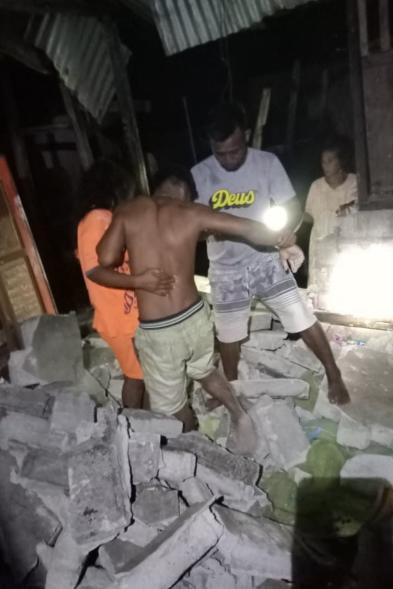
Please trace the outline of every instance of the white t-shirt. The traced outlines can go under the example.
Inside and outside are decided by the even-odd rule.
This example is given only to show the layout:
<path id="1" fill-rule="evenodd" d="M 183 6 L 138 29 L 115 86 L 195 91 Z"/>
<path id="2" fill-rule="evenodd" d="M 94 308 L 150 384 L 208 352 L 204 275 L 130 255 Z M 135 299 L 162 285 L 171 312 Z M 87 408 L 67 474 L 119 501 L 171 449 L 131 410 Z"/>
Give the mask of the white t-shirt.
<path id="1" fill-rule="evenodd" d="M 218 211 L 224 211 L 231 214 L 261 222 L 264 213 L 270 204 L 270 200 L 277 204 L 286 202 L 296 195 L 283 167 L 277 157 L 270 153 L 248 148 L 247 156 L 243 165 L 236 171 L 226 171 L 212 155 L 192 168 L 192 173 L 195 181 L 198 194 L 198 202 Z M 221 240 L 209 235 L 207 246 L 208 255 L 211 267 L 232 266 L 239 264 L 252 263 L 258 255 L 258 251 L 249 245 L 240 241 Z"/>
<path id="2" fill-rule="evenodd" d="M 312 216 L 313 220 L 312 239 L 321 239 L 333 233 L 338 223 L 336 212 L 341 205 L 354 201 L 357 203 L 358 198 L 357 185 L 357 179 L 355 174 L 349 173 L 343 184 L 335 188 L 330 187 L 323 176 L 312 183 L 306 202 L 305 211 Z"/>

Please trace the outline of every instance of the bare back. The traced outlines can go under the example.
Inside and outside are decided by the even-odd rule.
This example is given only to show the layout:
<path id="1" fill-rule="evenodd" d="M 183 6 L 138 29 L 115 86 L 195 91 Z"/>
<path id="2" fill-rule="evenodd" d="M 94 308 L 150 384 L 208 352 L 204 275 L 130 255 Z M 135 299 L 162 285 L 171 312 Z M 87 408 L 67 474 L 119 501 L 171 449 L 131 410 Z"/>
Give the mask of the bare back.
<path id="1" fill-rule="evenodd" d="M 164 197 L 151 198 L 147 197 L 140 197 L 123 206 L 120 212 L 123 218 L 123 225 L 125 233 L 125 239 L 131 266 L 133 273 L 138 274 L 149 268 L 158 267 L 176 278 L 173 290 L 165 298 L 142 290 L 137 291 L 137 296 L 141 319 L 147 320 L 161 318 L 181 311 L 196 301 L 198 296 L 194 281 L 195 252 L 200 230 L 195 211 L 195 205 Z"/>

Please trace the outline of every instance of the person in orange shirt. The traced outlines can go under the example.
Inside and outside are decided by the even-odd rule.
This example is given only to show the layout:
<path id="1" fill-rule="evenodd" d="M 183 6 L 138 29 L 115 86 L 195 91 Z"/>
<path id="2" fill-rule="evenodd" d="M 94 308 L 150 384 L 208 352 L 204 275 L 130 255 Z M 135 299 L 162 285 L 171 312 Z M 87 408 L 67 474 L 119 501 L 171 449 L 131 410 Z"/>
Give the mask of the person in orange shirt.
<path id="1" fill-rule="evenodd" d="M 142 289 L 164 296 L 172 289 L 174 278 L 156 268 L 151 268 L 139 275 L 132 275 L 126 257 L 120 260 L 117 270 L 106 269 L 99 266 L 96 247 L 111 222 L 113 210 L 118 203 L 134 196 L 135 188 L 133 178 L 123 168 L 108 160 L 99 160 L 83 176 L 79 191 L 77 224 L 77 253 L 90 300 L 94 310 L 93 326 L 111 348 L 119 363 L 124 375 L 124 382 L 122 390 L 122 402 L 125 407 L 142 407 L 144 390 L 143 374 L 134 349 L 133 339 L 139 323 L 137 303 L 133 289 Z"/>

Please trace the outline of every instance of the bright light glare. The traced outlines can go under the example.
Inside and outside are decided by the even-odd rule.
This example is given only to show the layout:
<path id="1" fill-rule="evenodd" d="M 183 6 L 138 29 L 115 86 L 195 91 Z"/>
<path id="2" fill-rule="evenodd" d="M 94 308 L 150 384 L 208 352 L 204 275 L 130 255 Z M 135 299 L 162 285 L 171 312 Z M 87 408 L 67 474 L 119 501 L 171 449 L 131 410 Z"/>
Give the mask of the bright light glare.
<path id="1" fill-rule="evenodd" d="M 279 231 L 284 228 L 288 221 L 288 217 L 286 209 L 280 206 L 274 205 L 267 209 L 263 216 L 263 222 L 267 227 L 273 231 Z"/>
<path id="2" fill-rule="evenodd" d="M 330 278 L 327 307 L 330 311 L 338 313 L 373 319 L 393 319 L 393 247 L 380 244 L 375 244 L 364 248 L 353 247 L 339 254 Z"/>

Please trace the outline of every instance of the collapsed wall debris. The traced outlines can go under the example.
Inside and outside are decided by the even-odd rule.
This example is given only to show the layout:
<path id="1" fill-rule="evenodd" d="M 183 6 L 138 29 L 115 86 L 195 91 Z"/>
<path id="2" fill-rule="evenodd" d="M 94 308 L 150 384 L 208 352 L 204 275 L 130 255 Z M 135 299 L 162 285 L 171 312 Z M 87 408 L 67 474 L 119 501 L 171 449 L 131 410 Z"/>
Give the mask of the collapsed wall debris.
<path id="1" fill-rule="evenodd" d="M 193 397 L 201 431 L 184 434 L 179 420 L 144 410 L 120 409 L 110 384 L 118 375 L 116 365 L 108 352 L 90 355 L 89 372 L 81 371 L 67 382 L 48 382 L 43 378 L 35 381 L 35 389 L 4 383 L 0 387 L 0 553 L 19 582 L 35 573 L 35 587 L 54 589 L 120 589 L 146 587 L 150 589 L 235 589 L 287 587 L 293 578 L 293 555 L 301 512 L 303 525 L 318 529 L 321 512 L 340 513 L 334 524 L 338 536 L 357 532 L 372 511 L 382 488 L 393 484 L 393 427 L 389 421 L 393 395 L 390 358 L 373 344 L 372 354 L 349 343 L 335 348 L 339 364 L 353 391 L 354 403 L 340 409 L 327 404 L 322 368 L 300 342 L 289 341 L 281 330 L 254 331 L 242 351 L 243 370 L 233 388 L 255 423 L 258 442 L 253 458 L 234 455 L 224 448 L 231 429 L 228 414 L 222 406 L 210 412 L 206 409 L 206 393 L 194 386 Z M 382 380 L 377 379 L 376 398 L 366 407 L 367 387 L 372 388 L 363 366 L 371 362 L 371 374 L 383 373 Z M 36 355 L 34 339 L 38 326 L 24 330 L 30 355 Z M 51 339 L 51 330 L 46 326 L 45 337 Z M 330 512 L 329 501 L 336 502 Z"/>

